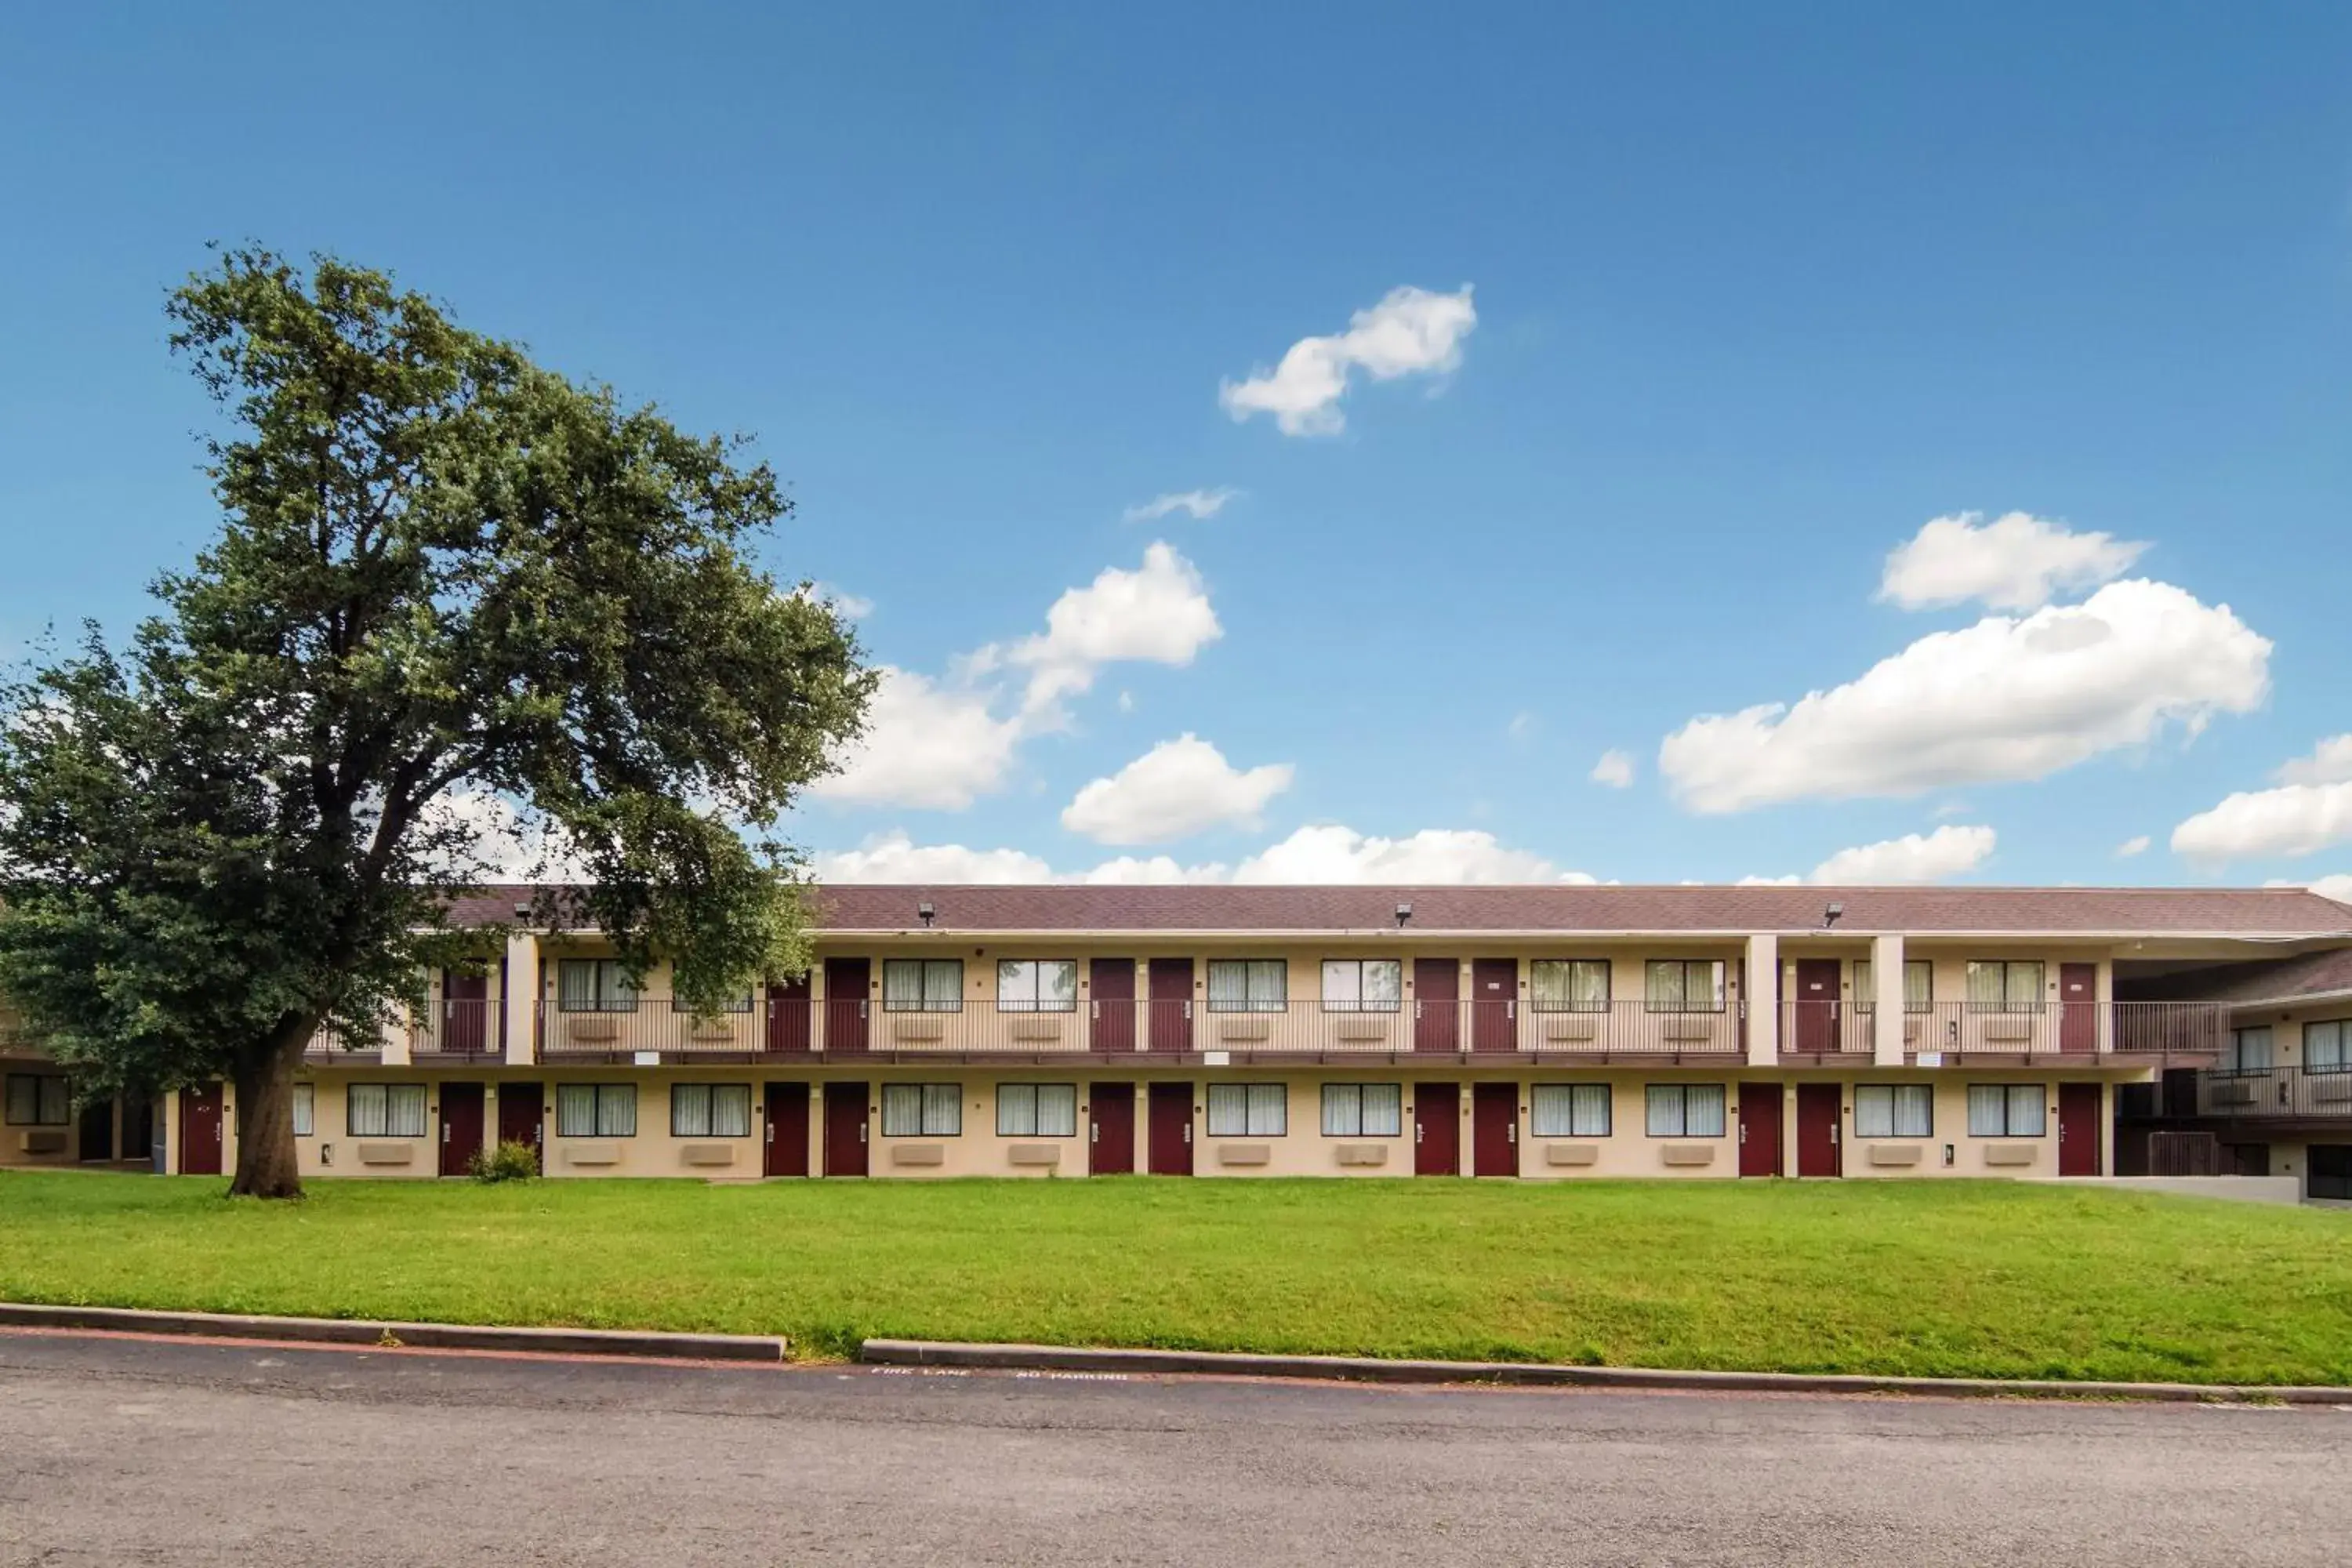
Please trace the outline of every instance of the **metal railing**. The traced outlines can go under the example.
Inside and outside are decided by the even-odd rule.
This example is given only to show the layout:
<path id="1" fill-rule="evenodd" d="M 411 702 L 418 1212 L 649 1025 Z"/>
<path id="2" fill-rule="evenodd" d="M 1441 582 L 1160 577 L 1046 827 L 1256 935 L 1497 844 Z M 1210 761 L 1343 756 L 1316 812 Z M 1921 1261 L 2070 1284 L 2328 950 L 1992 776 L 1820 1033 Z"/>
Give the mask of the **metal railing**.
<path id="1" fill-rule="evenodd" d="M 432 1000 L 409 1026 L 411 1057 L 478 1061 L 504 1058 L 504 1020 L 502 1005 L 481 999 L 439 997 Z"/>
<path id="2" fill-rule="evenodd" d="M 2263 1068 L 2210 1069 L 2195 1074 L 2195 1115 L 2234 1120 L 2295 1120 L 2352 1121 L 2352 1070 L 2315 1071 L 2298 1066 Z"/>
<path id="3" fill-rule="evenodd" d="M 1911 1058 L 2078 1058 L 2107 1054 L 2137 1058 L 2213 1055 L 2227 1038 L 2229 1019 L 2223 1005 L 2200 1002 L 2056 1002 L 2010 1006 L 1960 1002 L 1909 1005 L 1902 1012 L 1902 1051 Z M 1877 1014 L 1874 1006 L 1836 1001 L 1781 1003 L 1780 1046 L 1782 1056 L 1811 1059 L 1871 1056 L 1876 1044 Z"/>
<path id="4" fill-rule="evenodd" d="M 649 1053 L 668 1057 L 746 1057 L 768 1054 L 765 1010 L 757 1005 L 708 1015 L 695 1013 L 669 997 L 638 994 L 633 1005 L 604 1005 L 585 1006 L 543 1002 L 537 1008 L 536 1047 L 539 1057 L 550 1059 L 625 1059 Z"/>
<path id="5" fill-rule="evenodd" d="M 1239 1007 L 1183 1001 L 1091 1000 L 1062 1011 L 1003 1007 L 979 1002 L 942 1010 L 893 1009 L 866 999 L 785 999 L 768 1002 L 765 1054 L 914 1057 L 1090 1055 L 1097 1057 L 1225 1055 L 1229 1059 L 1511 1055 L 1604 1059 L 1612 1056 L 1674 1058 L 1734 1055 L 1744 1049 L 1744 1021 L 1735 1005 L 1713 1012 L 1653 1008 L 1641 1003 L 1619 1003 L 1571 1011 L 1551 1011 L 1510 1002 L 1406 1001 L 1386 1007 L 1300 1002 Z"/>

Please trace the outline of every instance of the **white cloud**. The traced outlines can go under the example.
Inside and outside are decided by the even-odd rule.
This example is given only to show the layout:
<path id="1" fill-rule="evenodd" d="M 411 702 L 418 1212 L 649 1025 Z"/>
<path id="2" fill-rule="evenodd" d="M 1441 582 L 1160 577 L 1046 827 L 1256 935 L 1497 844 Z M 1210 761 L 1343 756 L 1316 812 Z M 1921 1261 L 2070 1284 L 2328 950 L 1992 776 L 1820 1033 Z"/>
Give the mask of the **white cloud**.
<path id="1" fill-rule="evenodd" d="M 1360 368 L 1378 382 L 1411 374 L 1449 372 L 1460 363 L 1460 342 L 1477 323 L 1469 284 L 1454 293 L 1442 294 L 1413 287 L 1396 288 L 1373 308 L 1355 312 L 1345 333 L 1303 338 L 1290 347 L 1273 372 L 1257 371 L 1246 381 L 1221 384 L 1220 403 L 1237 422 L 1258 413 L 1272 414 L 1285 435 L 1328 435 L 1340 432 L 1346 421 L 1339 405 L 1347 392 L 1352 370 Z"/>
<path id="2" fill-rule="evenodd" d="M 1611 749 L 1599 758 L 1589 775 L 1592 782 L 1612 788 L 1623 789 L 1631 786 L 1635 778 L 1635 763 L 1631 754 L 1622 750 Z"/>
<path id="3" fill-rule="evenodd" d="M 2315 894 L 2340 903 L 2352 904 L 2352 874 L 2334 874 L 2318 878 L 2302 885 Z"/>
<path id="4" fill-rule="evenodd" d="M 1134 712 L 1137 703 L 1131 690 L 1122 689 L 1117 696 L 1117 709 L 1123 713 Z"/>
<path id="5" fill-rule="evenodd" d="M 2277 782 L 2286 784 L 2323 784 L 2352 782 L 2352 734 L 2343 734 L 2320 741 L 2309 757 L 2294 759 L 2278 768 L 2274 775 Z"/>
<path id="6" fill-rule="evenodd" d="M 2059 590 L 2094 587 L 2123 575 L 2149 546 L 2144 542 L 2118 541 L 2106 532 L 2074 532 L 2062 524 L 2011 511 L 1987 524 L 1979 511 L 1935 518 L 1886 558 L 1878 598 L 1913 610 L 1979 600 L 1994 610 L 2032 610 L 2047 604 Z"/>
<path id="7" fill-rule="evenodd" d="M 2267 790 L 2232 794 L 2210 809 L 2189 817 L 2175 827 L 2169 843 L 2176 853 L 2201 862 L 2220 862 L 2237 858 L 2304 856 L 2352 839 L 2352 782 L 2288 784 Z"/>
<path id="8" fill-rule="evenodd" d="M 1021 851 L 1008 848 L 973 849 L 959 845 L 916 846 L 902 830 L 869 837 L 858 849 L 819 853 L 812 857 L 811 872 L 821 882 L 855 883 L 929 882 L 936 883 L 1030 883 L 1052 879 L 1047 862 Z"/>
<path id="9" fill-rule="evenodd" d="M 456 875 L 502 882 L 576 882 L 589 879 L 590 869 L 561 826 L 535 814 L 525 815 L 509 798 L 490 791 L 461 787 L 447 791 L 425 805 L 418 823 L 425 832 L 437 834 L 454 829 L 464 837 L 452 842 L 453 853 L 438 858 L 439 868 Z"/>
<path id="10" fill-rule="evenodd" d="M 1536 714 L 1529 710 L 1521 710 L 1514 715 L 1507 724 L 1507 736 L 1515 742 L 1523 742 L 1532 738 L 1540 724 Z"/>
<path id="11" fill-rule="evenodd" d="M 868 709 L 866 732 L 846 751 L 842 770 L 812 784 L 809 793 L 819 798 L 858 804 L 960 810 L 1003 785 L 1023 731 L 1019 720 L 999 720 L 991 712 L 992 694 L 984 690 L 938 684 L 917 673 L 882 665 L 879 682 Z"/>
<path id="12" fill-rule="evenodd" d="M 830 606 L 841 616 L 853 621 L 862 619 L 870 615 L 875 607 L 874 601 L 824 582 L 819 581 L 803 584 L 795 592 L 796 596 L 804 597 Z"/>
<path id="13" fill-rule="evenodd" d="M 1175 740 L 1162 742 L 1110 777 L 1097 778 L 1082 787 L 1060 816 L 1064 827 L 1108 845 L 1132 845 L 1167 841 L 1221 824 L 1256 827 L 1265 804 L 1291 784 L 1294 770 L 1288 763 L 1267 764 L 1243 771 L 1234 768 L 1214 745 L 1187 732 Z"/>
<path id="14" fill-rule="evenodd" d="M 1559 881 L 1591 883 L 1595 879 L 1581 873 L 1564 873 L 1538 855 L 1502 846 L 1491 833 L 1476 830 L 1426 829 L 1402 838 L 1367 837 L 1341 825 L 1305 826 L 1238 866 L 1232 879 L 1241 883 L 1360 884 L 1364 883 L 1439 884 Z"/>
<path id="15" fill-rule="evenodd" d="M 1234 867 L 1220 862 L 1187 866 L 1168 856 L 1120 857 L 1076 872 L 1055 873 L 1043 858 L 1013 848 L 974 849 L 958 845 L 916 846 L 902 830 L 877 836 L 854 851 L 821 852 L 811 858 L 817 880 L 842 882 L 1028 882 L 1151 883 L 1443 884 L 1526 882 L 1593 883 L 1593 877 L 1560 870 L 1539 856 L 1501 845 L 1490 833 L 1470 830 L 1425 830 L 1400 839 L 1368 837 L 1339 825 L 1304 827 Z"/>
<path id="16" fill-rule="evenodd" d="M 1744 876 L 1738 879 L 1737 886 L 1801 886 L 1805 879 L 1794 874 L 1771 877 L 1754 875 Z"/>
<path id="17" fill-rule="evenodd" d="M 1031 672 L 1024 709 L 1036 723 L 1056 722 L 1058 700 L 1088 690 L 1099 665 L 1124 660 L 1188 667 L 1201 647 L 1223 635 L 1197 568 L 1166 542 L 1156 542 L 1148 548 L 1139 569 L 1105 568 L 1088 586 L 1066 589 L 1047 612 L 1047 630 L 1004 647 L 992 645 L 972 656 L 972 671 L 982 674 L 1001 664 L 1027 668 Z"/>
<path id="18" fill-rule="evenodd" d="M 1197 489 L 1190 491 L 1164 493 L 1147 502 L 1127 508 L 1122 517 L 1127 522 L 1156 521 L 1181 510 L 1196 521 L 1213 518 L 1231 501 L 1243 493 L 1231 486 L 1213 489 Z"/>
<path id="19" fill-rule="evenodd" d="M 2150 847 L 2152 840 L 2148 835 L 2139 835 L 2127 839 L 2118 846 L 2115 852 L 2117 857 L 2126 858 L 2137 857 Z"/>
<path id="20" fill-rule="evenodd" d="M 1928 884 L 1973 870 L 1993 853 L 1998 837 L 1990 826 L 1946 825 L 1927 835 L 1916 834 L 1841 850 L 1816 866 L 1810 879 L 1816 884 L 1846 885 Z"/>
<path id="21" fill-rule="evenodd" d="M 2045 608 L 2022 617 L 1990 616 L 1969 627 L 1925 637 L 1845 685 L 1809 694 L 1792 706 L 1775 703 L 1694 719 L 1661 744 L 1658 766 L 1684 805 L 1700 813 L 1725 813 L 1790 800 L 1910 795 L 1958 784 L 2038 779 L 2107 751 L 2151 742 L 2171 722 L 2195 734 L 2217 713 L 2250 711 L 2265 698 L 2270 644 L 2223 606 L 2207 606 L 2176 586 L 2138 579 L 2108 584 L 2078 606 Z"/>

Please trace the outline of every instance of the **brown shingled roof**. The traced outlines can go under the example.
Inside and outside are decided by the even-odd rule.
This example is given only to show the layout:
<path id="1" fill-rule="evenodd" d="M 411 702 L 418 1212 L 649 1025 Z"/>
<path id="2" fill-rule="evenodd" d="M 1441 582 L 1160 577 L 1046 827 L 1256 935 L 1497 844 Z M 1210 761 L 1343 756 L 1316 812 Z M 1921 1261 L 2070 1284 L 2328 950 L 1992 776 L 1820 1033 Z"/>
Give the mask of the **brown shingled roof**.
<path id="1" fill-rule="evenodd" d="M 1419 931 L 1790 931 L 1820 929 L 1827 903 L 1843 903 L 1842 931 L 2073 932 L 2271 937 L 2352 936 L 2352 910 L 2299 889 L 1867 888 L 1689 886 L 1200 886 L 838 884 L 817 889 L 820 924 L 836 931 L 898 931 L 919 927 L 918 903 L 931 902 L 940 929 L 976 931 L 1324 931 L 1392 929 L 1398 903 L 1412 904 L 1411 929 Z M 463 924 L 508 924 L 535 889 L 502 886 L 457 902 L 454 917 Z"/>

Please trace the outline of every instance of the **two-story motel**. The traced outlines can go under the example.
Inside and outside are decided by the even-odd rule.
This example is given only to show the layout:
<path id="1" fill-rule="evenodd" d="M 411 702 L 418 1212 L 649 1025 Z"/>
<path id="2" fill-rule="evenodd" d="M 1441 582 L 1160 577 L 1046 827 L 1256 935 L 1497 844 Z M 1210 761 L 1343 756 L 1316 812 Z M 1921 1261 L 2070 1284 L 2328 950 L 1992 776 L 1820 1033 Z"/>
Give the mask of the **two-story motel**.
<path id="1" fill-rule="evenodd" d="M 2122 1169 L 2147 1169 L 2156 1096 L 2236 1095 L 2212 1087 L 2253 1069 L 2253 1028 L 2295 1035 L 2261 1047 L 2261 1109 L 2289 1068 L 2302 1121 L 2269 1121 L 2264 1168 L 2326 1184 L 2352 1152 L 2352 910 L 2302 890 L 1717 887 L 1136 887 L 832 885 L 815 892 L 815 965 L 708 1016 L 673 1004 L 660 965 L 633 983 L 599 931 L 533 925 L 530 888 L 490 889 L 455 912 L 485 934 L 480 961 L 430 975 L 426 1005 L 368 1050 L 315 1049 L 297 1096 L 297 1131 L 305 1177 L 459 1175 L 487 1141 L 530 1143 L 550 1176 L 800 1177 L 1108 1174 L 1615 1177 L 2095 1176 Z M 21 1043 L 6 1058 L 5 1163 L 133 1160 L 170 1173 L 218 1173 L 235 1161 L 236 1111 L 223 1085 L 77 1107 L 68 1080 Z M 2298 1001 L 2280 990 L 2309 971 L 2335 991 Z M 2247 1167 L 2242 1129 L 2225 1158 Z"/>

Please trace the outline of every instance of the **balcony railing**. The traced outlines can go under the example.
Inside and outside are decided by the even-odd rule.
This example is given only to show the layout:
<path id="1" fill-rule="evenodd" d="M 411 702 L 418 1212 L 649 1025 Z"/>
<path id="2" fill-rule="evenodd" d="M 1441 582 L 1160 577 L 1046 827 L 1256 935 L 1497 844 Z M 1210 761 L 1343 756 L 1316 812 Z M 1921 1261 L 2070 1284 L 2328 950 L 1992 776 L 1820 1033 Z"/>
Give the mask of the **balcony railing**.
<path id="1" fill-rule="evenodd" d="M 2318 1120 L 2352 1121 L 2352 1069 L 2313 1070 L 2299 1067 L 2206 1070 L 2195 1074 L 2195 1115 L 2244 1121 Z"/>
<path id="2" fill-rule="evenodd" d="M 634 1005 L 541 1004 L 538 1013 L 537 1054 L 549 1059 L 629 1059 L 646 1052 L 668 1057 L 740 1058 L 772 1054 L 769 1047 L 765 1010 L 755 1005 L 709 1015 L 698 1014 L 667 997 L 639 994 Z"/>
<path id="3" fill-rule="evenodd" d="M 1960 1002 L 1910 1005 L 1902 1013 L 1902 1049 L 1907 1058 L 2070 1059 L 2108 1053 L 2138 1058 L 2215 1055 L 2228 1037 L 2228 1011 L 2220 1004 L 2191 1002 L 2046 1003 L 2011 1006 Z M 1781 1005 L 1780 1046 L 1783 1056 L 1809 1060 L 1872 1056 L 1875 1047 L 1876 1010 L 1841 1002 L 1785 1002 Z"/>
<path id="4" fill-rule="evenodd" d="M 505 1054 L 502 1005 L 481 999 L 440 997 L 431 1000 L 409 1026 L 411 1057 L 476 1061 L 502 1059 Z"/>

